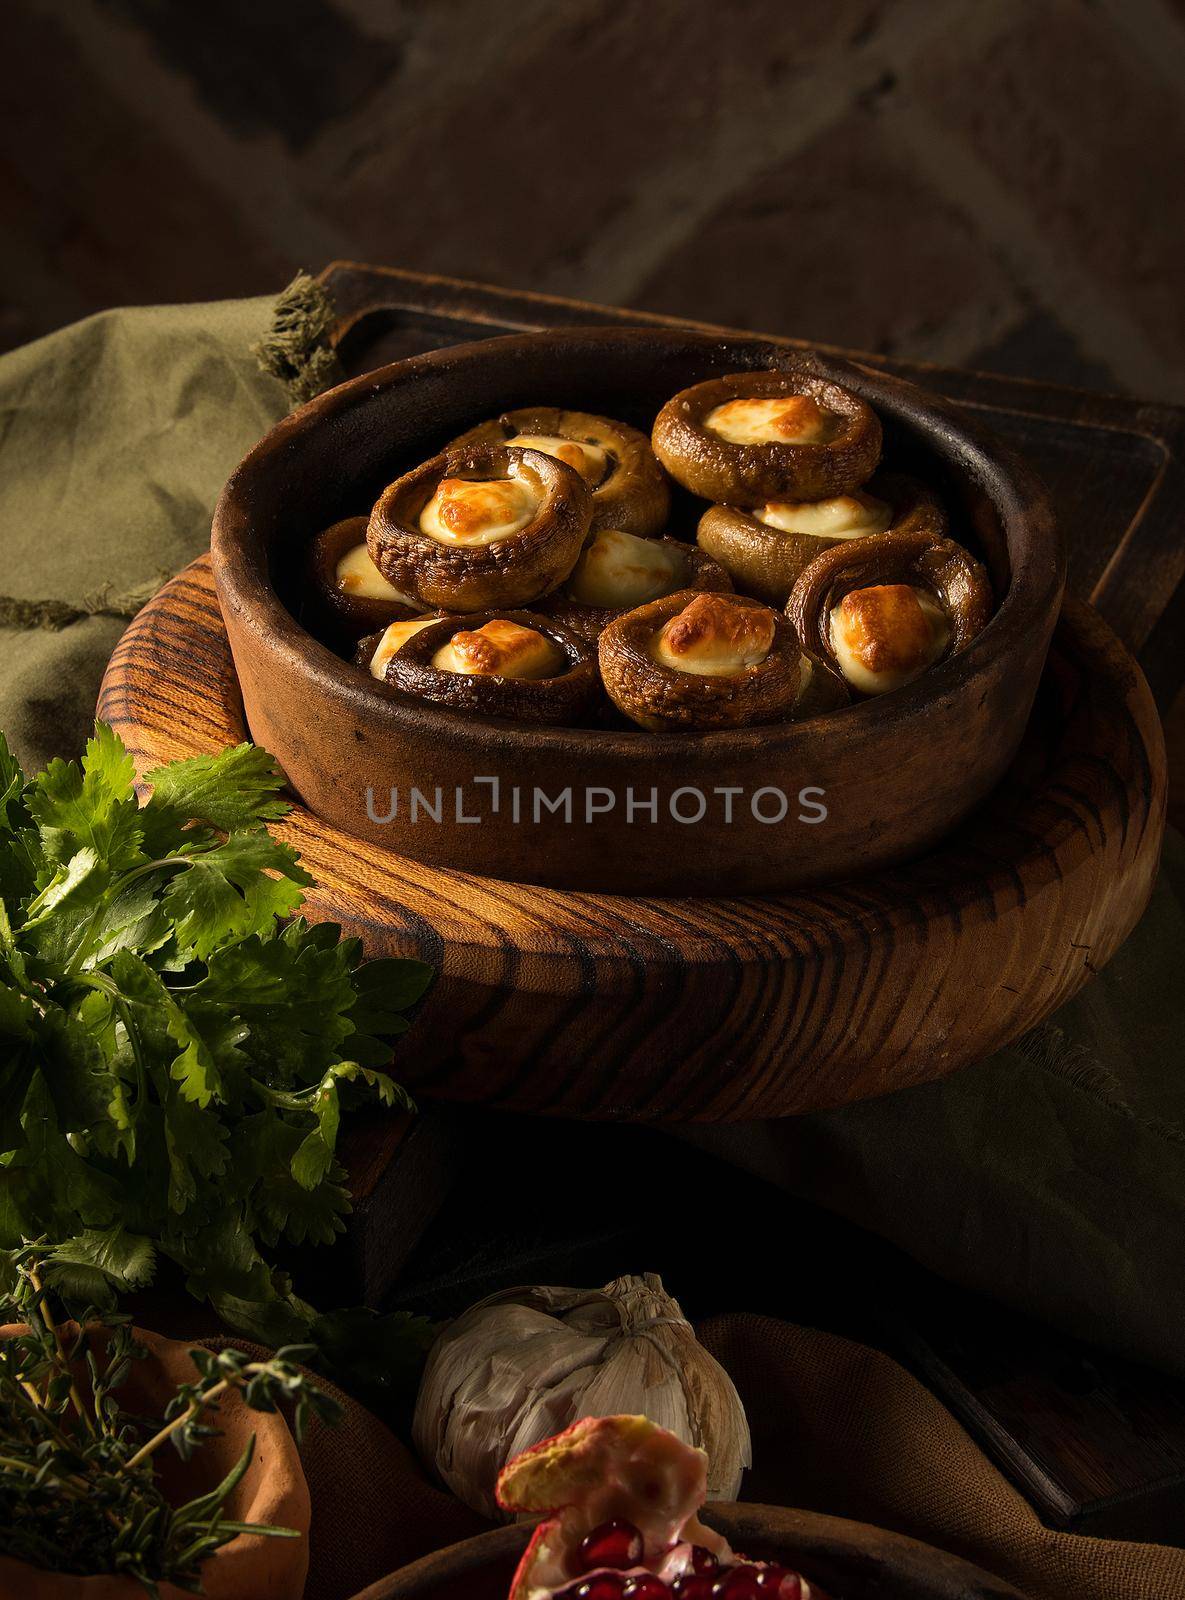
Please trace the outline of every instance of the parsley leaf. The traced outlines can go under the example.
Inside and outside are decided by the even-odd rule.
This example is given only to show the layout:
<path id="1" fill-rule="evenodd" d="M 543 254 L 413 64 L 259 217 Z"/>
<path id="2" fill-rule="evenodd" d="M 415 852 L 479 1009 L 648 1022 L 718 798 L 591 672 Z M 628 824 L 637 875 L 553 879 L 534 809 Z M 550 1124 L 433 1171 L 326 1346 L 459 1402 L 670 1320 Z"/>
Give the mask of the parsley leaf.
<path id="1" fill-rule="evenodd" d="M 161 768 L 147 776 L 151 797 L 138 803 L 131 757 L 111 730 L 99 723 L 80 764 L 57 761 L 27 781 L 0 735 L 0 1249 L 47 1239 L 47 1270 L 79 1301 L 149 1282 L 160 1256 L 179 1264 L 191 1288 L 247 1329 L 305 1338 L 319 1317 L 266 1258 L 276 1245 L 329 1243 L 341 1230 L 350 1203 L 336 1149 L 342 1115 L 359 1098 L 410 1104 L 387 1072 L 392 1045 L 432 975 L 420 962 L 363 961 L 361 947 L 333 926 L 294 920 L 310 877 L 291 848 L 267 830 L 284 815 L 283 777 L 271 755 L 249 745 Z"/>
<path id="2" fill-rule="evenodd" d="M 39 829 L 47 860 L 60 863 L 86 848 L 111 871 L 119 870 L 139 858 L 142 831 L 133 789 L 134 770 L 132 759 L 114 733 L 104 724 L 98 724 L 80 765 L 55 759 L 33 782 L 28 792 L 28 809 Z"/>
<path id="3" fill-rule="evenodd" d="M 178 949 L 183 957 L 205 960 L 220 945 L 237 941 L 251 934 L 269 934 L 277 917 L 289 917 L 302 901 L 301 887 L 312 881 L 292 849 L 272 839 L 265 831 L 232 833 L 225 842 L 202 852 L 172 878 L 162 898 L 162 908 L 174 924 Z"/>
<path id="4" fill-rule="evenodd" d="M 145 783 L 152 786 L 152 795 L 142 813 L 147 836 L 157 839 L 197 821 L 228 834 L 282 818 L 289 806 L 278 795 L 285 781 L 273 756 L 252 744 L 243 744 L 216 754 L 183 760 L 147 773 Z"/>
<path id="5" fill-rule="evenodd" d="M 112 1302 L 112 1288 L 130 1290 L 142 1287 L 151 1282 L 155 1267 L 155 1251 L 150 1241 L 130 1233 L 119 1222 L 106 1229 L 89 1229 L 51 1249 L 46 1255 L 44 1281 L 75 1304 L 104 1307 Z"/>

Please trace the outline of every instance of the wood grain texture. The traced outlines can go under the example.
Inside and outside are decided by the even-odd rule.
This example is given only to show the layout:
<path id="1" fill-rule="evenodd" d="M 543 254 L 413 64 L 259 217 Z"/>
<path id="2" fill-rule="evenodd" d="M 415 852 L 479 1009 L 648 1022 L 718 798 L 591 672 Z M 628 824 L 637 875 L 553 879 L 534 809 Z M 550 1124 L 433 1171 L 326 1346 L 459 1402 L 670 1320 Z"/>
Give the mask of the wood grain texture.
<path id="1" fill-rule="evenodd" d="M 920 1275 L 920 1291 L 886 1299 L 886 1330 L 898 1353 L 997 1462 L 1051 1526 L 1093 1536 L 1185 1546 L 1185 1382 L 1071 1339 L 1028 1317 Z"/>
<path id="2" fill-rule="evenodd" d="M 709 1505 L 702 1519 L 729 1539 L 734 1548 L 753 1559 L 779 1560 L 841 1600 L 1025 1600 L 1011 1585 L 954 1556 L 897 1534 L 848 1520 L 776 1507 L 744 1503 Z M 505 1600 L 514 1571 L 531 1531 L 530 1527 L 517 1524 L 444 1548 L 366 1588 L 355 1600 Z"/>
<path id="3" fill-rule="evenodd" d="M 655 1120 L 755 1118 L 832 1106 L 947 1075 L 1021 1033 L 1073 994 L 1125 939 L 1147 902 L 1158 864 L 1165 803 L 1164 741 L 1147 686 L 1129 655 L 1090 608 L 1070 602 L 1062 616 L 1021 752 L 996 793 L 948 842 L 910 866 L 826 889 L 760 898 L 652 899 L 567 893 L 498 882 L 419 864 L 359 843 L 298 807 L 276 831 L 300 851 L 316 881 L 307 909 L 364 937 L 371 954 L 422 955 L 441 972 L 399 1069 L 412 1091 L 517 1110 Z M 127 741 L 141 774 L 168 759 L 214 750 L 247 735 L 207 558 L 169 584 L 132 624 L 108 666 L 99 709 Z"/>
<path id="4" fill-rule="evenodd" d="M 973 372 L 825 347 L 831 353 L 900 374 L 958 403 L 1021 454 L 1045 482 L 1068 542 L 1070 591 L 1093 604 L 1138 659 L 1163 710 L 1167 709 L 1185 682 L 1185 549 L 1181 508 L 1185 500 L 1185 407 L 1064 388 L 1005 375 Z M 687 320 L 390 268 L 339 260 L 321 273 L 340 312 L 334 340 L 347 372 L 354 375 L 439 346 L 514 332 L 581 326 L 657 326 L 736 334 L 733 330 Z M 771 336 L 770 343 L 793 351 L 808 348 L 804 341 Z"/>

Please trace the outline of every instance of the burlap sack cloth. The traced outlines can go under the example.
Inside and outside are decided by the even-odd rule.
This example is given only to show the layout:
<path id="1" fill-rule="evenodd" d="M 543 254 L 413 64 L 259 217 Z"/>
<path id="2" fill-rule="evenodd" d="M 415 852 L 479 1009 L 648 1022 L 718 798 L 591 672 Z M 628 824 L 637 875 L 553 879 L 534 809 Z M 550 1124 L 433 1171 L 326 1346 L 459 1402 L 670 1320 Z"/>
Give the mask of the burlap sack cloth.
<path id="1" fill-rule="evenodd" d="M 1185 1003 L 1181 852 L 1175 845 L 1150 916 L 1105 974 L 1037 1037 L 945 1082 L 821 1116 L 705 1133 L 736 1160 L 857 1219 L 948 1276 L 1169 1371 L 1185 1373 L 1185 1281 L 1179 1247 L 1185 1230 L 1185 1075 L 1180 1072 Z M 107 313 L 0 358 L 0 722 L 27 765 L 78 752 L 88 727 L 102 669 L 127 617 L 155 583 L 206 547 L 212 502 L 234 463 L 290 402 L 284 384 L 260 371 L 249 347 L 272 332 L 274 302 L 263 300 Z M 706 1335 L 754 1402 L 760 1472 L 746 1493 L 881 1522 L 968 1555 L 1038 1597 L 1111 1600 L 1185 1596 L 1185 1554 L 1047 1533 L 939 1404 L 885 1357 L 832 1338 L 746 1317 L 713 1322 Z M 387 1430 L 353 1407 L 346 1428 L 315 1436 L 306 1457 L 314 1504 L 312 1600 L 351 1593 L 394 1565 L 466 1533 L 476 1520 L 422 1481 Z M 301 383 L 307 354 L 290 316 L 271 354 Z"/>
<path id="2" fill-rule="evenodd" d="M 907 1534 L 967 1558 L 1037 1600 L 1181 1600 L 1185 1595 L 1185 1550 L 1100 1539 L 1049 1531 L 936 1399 L 890 1358 L 842 1338 L 743 1313 L 713 1318 L 698 1329 L 701 1339 L 734 1377 L 751 1420 L 755 1465 L 742 1487 L 745 1499 L 845 1516 Z M 425 1479 L 410 1454 L 374 1417 L 347 1401 L 347 1418 L 334 1430 L 314 1423 L 303 1452 L 313 1507 L 307 1600 L 346 1600 L 389 1571 L 489 1525 Z"/>

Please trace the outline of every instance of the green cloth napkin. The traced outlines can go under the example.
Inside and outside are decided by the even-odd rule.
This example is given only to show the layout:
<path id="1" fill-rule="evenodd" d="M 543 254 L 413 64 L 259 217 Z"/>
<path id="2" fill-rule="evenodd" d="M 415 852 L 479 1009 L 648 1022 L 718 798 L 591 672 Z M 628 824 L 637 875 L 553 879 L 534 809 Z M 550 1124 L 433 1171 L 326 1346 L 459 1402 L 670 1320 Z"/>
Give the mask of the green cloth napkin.
<path id="1" fill-rule="evenodd" d="M 1185 1373 L 1185 1280 L 1179 1257 L 1185 1230 L 1185 936 L 1185 855 L 1178 841 L 1170 850 L 1153 906 L 1136 934 L 1096 982 L 1035 1035 L 947 1081 L 835 1112 L 782 1123 L 687 1130 L 687 1135 L 883 1234 L 940 1273 L 1128 1353 Z M 204 549 L 217 492 L 237 461 L 290 403 L 330 375 L 327 352 L 298 349 L 309 331 L 309 305 L 299 306 L 293 344 L 272 340 L 267 353 L 286 384 L 260 370 L 251 348 L 273 335 L 277 301 L 261 300 L 109 312 L 0 357 L 0 518 L 7 561 L 0 595 L 0 723 L 27 766 L 79 751 L 89 728 L 103 667 L 137 598 Z"/>
<path id="2" fill-rule="evenodd" d="M 285 386 L 262 370 L 250 349 L 271 331 L 276 300 L 272 297 L 212 304 L 115 310 L 95 316 L 0 357 L 0 544 L 5 558 L 0 580 L 0 724 L 25 767 L 35 770 L 53 755 L 76 755 L 92 726 L 100 676 L 128 618 L 153 590 L 207 547 L 213 506 L 223 482 L 246 451 L 289 408 Z"/>

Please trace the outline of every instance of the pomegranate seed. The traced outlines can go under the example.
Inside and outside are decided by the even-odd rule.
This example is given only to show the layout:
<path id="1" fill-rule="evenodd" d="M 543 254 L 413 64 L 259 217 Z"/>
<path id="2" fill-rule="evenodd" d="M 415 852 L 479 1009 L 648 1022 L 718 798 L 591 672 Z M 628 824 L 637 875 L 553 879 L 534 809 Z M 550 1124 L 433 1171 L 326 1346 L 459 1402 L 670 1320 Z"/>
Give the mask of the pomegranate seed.
<path id="1" fill-rule="evenodd" d="M 691 1553 L 691 1563 L 692 1571 L 698 1574 L 715 1573 L 719 1567 L 719 1561 L 715 1554 L 704 1547 L 693 1546 Z"/>
<path id="2" fill-rule="evenodd" d="M 758 1569 L 758 1582 L 763 1594 L 767 1596 L 772 1594 L 778 1600 L 801 1600 L 802 1590 L 801 1576 L 775 1564 Z"/>
<path id="3" fill-rule="evenodd" d="M 672 1594 L 680 1600 L 712 1600 L 714 1583 L 710 1575 L 689 1574 L 678 1578 L 672 1586 Z"/>
<path id="4" fill-rule="evenodd" d="M 655 1575 L 649 1574 L 636 1577 L 628 1581 L 623 1592 L 623 1600 L 667 1600 L 671 1592 L 665 1582 Z"/>
<path id="5" fill-rule="evenodd" d="M 739 1566 L 732 1569 L 714 1584 L 712 1592 L 714 1597 L 721 1597 L 721 1600 L 764 1600 L 762 1588 L 758 1581 L 757 1569 L 751 1566 Z"/>
<path id="6" fill-rule="evenodd" d="M 641 1560 L 643 1552 L 643 1538 L 637 1527 L 628 1521 L 614 1520 L 595 1527 L 580 1543 L 577 1554 L 578 1571 L 589 1571 L 600 1568 L 624 1569 L 637 1565 Z"/>
<path id="7" fill-rule="evenodd" d="M 621 1600 L 624 1587 L 624 1580 L 615 1574 L 601 1573 L 584 1580 L 564 1591 L 564 1596 L 570 1596 L 572 1600 Z"/>

